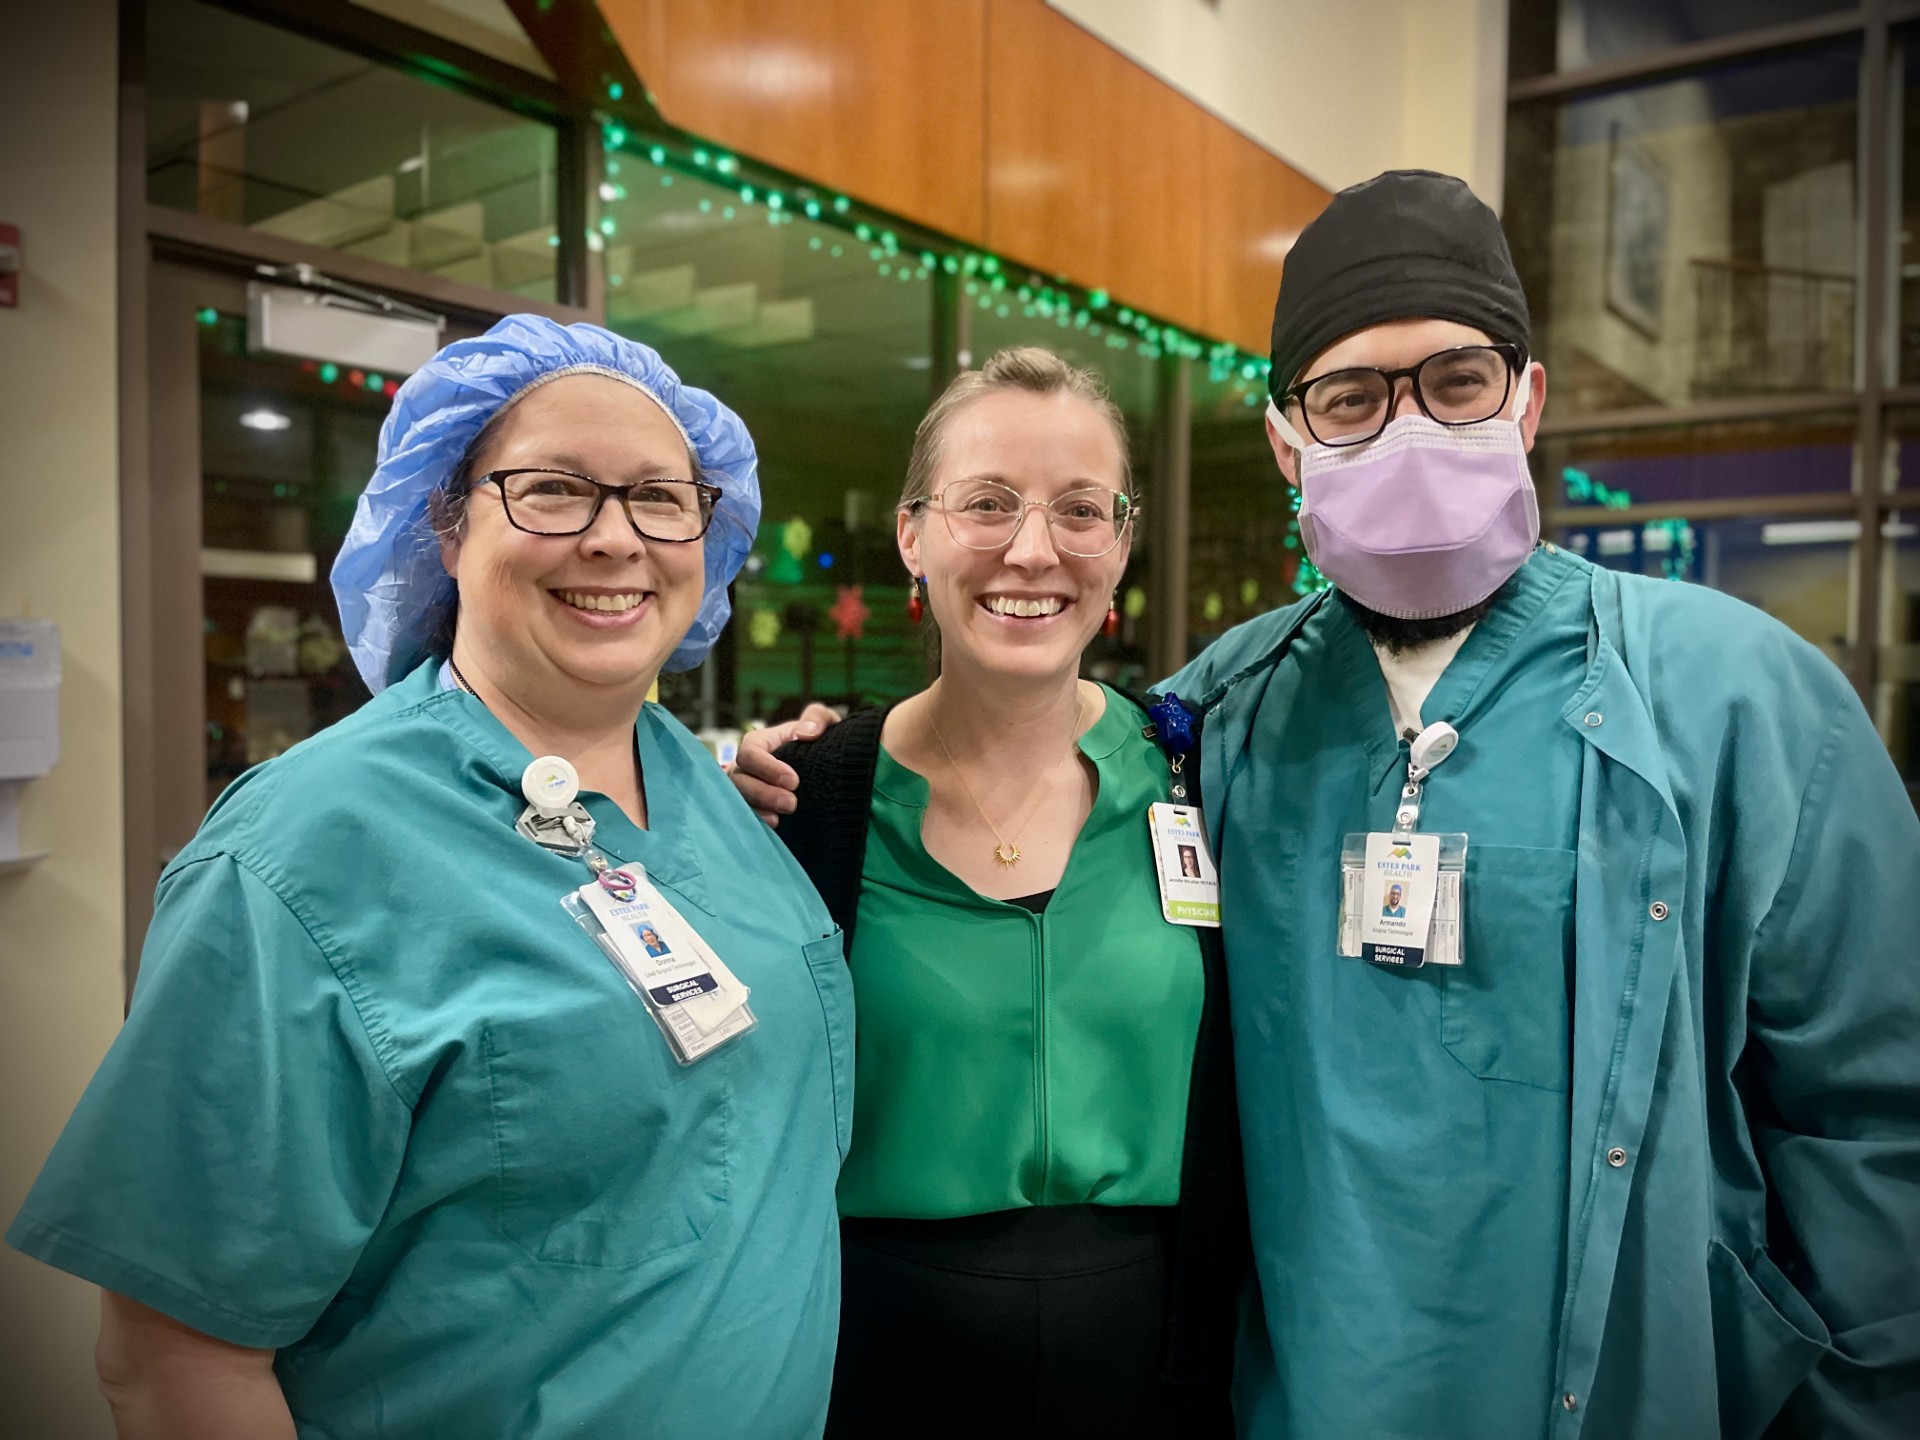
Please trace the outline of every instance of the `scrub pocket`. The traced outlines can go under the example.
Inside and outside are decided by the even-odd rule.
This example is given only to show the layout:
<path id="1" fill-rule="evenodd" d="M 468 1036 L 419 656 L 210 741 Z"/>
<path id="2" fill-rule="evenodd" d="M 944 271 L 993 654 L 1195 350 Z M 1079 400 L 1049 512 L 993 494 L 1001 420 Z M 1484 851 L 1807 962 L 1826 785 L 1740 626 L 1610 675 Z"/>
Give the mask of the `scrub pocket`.
<path id="1" fill-rule="evenodd" d="M 853 1099 L 854 1020 L 852 983 L 844 955 L 844 933 L 836 928 L 831 935 L 806 944 L 804 952 L 822 1011 L 831 1077 L 837 1149 L 843 1163 L 850 1147 Z"/>
<path id="2" fill-rule="evenodd" d="M 1514 1082 L 1562 1093 L 1570 1088 L 1569 981 L 1572 956 L 1575 852 L 1562 849 L 1480 846 L 1468 845 L 1464 900 L 1464 964 L 1457 967 L 1426 967 L 1441 983 L 1440 1028 L 1442 1043 L 1458 1062 L 1481 1079 Z"/>
<path id="3" fill-rule="evenodd" d="M 1722 1433 L 1726 1440 L 1756 1440 L 1772 1422 L 1788 1398 L 1830 1349 L 1830 1333 L 1819 1315 L 1764 1252 L 1756 1254 L 1750 1268 L 1726 1245 L 1716 1240 L 1709 1243 L 1708 1268 Z"/>
<path id="4" fill-rule="evenodd" d="M 699 1242 L 728 1198 L 733 1054 L 725 1048 L 685 1068 L 674 1061 L 661 1034 L 637 1004 L 570 1006 L 565 1012 L 490 1026 L 483 1036 L 497 1168 L 496 1211 L 500 1229 L 532 1258 L 548 1264 L 598 1269 L 631 1267 Z"/>

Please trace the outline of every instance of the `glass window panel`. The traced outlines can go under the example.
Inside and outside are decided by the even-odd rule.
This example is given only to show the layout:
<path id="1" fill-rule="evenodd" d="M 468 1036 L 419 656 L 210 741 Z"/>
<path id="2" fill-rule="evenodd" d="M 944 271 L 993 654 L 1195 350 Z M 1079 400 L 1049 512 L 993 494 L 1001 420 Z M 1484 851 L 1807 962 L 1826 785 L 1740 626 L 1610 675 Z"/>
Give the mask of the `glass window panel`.
<path id="1" fill-rule="evenodd" d="M 1852 8 L 1856 0 L 1559 0 L 1557 8 L 1544 5 L 1514 6 L 1515 47 L 1510 69 L 1517 77 L 1625 60 L 1686 44 L 1803 20 Z"/>
<path id="2" fill-rule="evenodd" d="M 1071 363 L 1101 376 L 1126 422 L 1134 489 L 1144 506 L 1118 596 L 1122 620 L 1118 636 L 1096 635 L 1087 650 L 1083 670 L 1092 677 L 1142 692 L 1162 676 L 1151 671 L 1149 598 L 1152 593 L 1152 522 L 1155 413 L 1158 362 L 1151 348 L 1109 321 L 1092 320 L 1082 329 L 1064 309 L 1047 315 L 1038 304 L 1021 302 L 1015 287 L 996 292 L 989 284 L 976 281 L 976 292 L 961 297 L 971 308 L 970 362 L 977 368 L 998 350 L 1019 346 L 1046 347 Z"/>
<path id="3" fill-rule="evenodd" d="M 200 336 L 204 639 L 208 804 L 236 775 L 350 713 L 369 698 L 341 639 L 338 614 L 328 577 L 375 459 L 379 429 L 389 407 L 393 382 L 344 367 L 247 353 L 245 317 L 203 312 Z"/>
<path id="4" fill-rule="evenodd" d="M 1855 377 L 1858 47 L 1848 42 L 1720 68 L 1700 75 L 1568 102 L 1520 106 L 1510 114 L 1507 228 L 1532 310 L 1535 354 L 1548 365 L 1558 413 L 1676 405 L 1731 396 L 1851 388 Z"/>
<path id="5" fill-rule="evenodd" d="M 1205 364 L 1193 364 L 1192 397 L 1188 655 L 1194 655 L 1230 627 L 1297 599 L 1302 552 L 1295 522 L 1295 494 L 1278 469 L 1264 431 L 1265 379 L 1232 371 L 1216 377 Z"/>
<path id="6" fill-rule="evenodd" d="M 1859 528 L 1856 520 L 1758 516 L 1716 520 L 1660 520 L 1559 529 L 1556 539 L 1566 548 L 1608 568 L 1703 585 L 1731 594 L 1773 615 L 1845 669 L 1852 665 L 1853 632 L 1849 600 Z"/>
<path id="7" fill-rule="evenodd" d="M 894 518 L 915 427 L 929 404 L 934 283 L 917 257 L 876 257 L 854 235 L 740 193 L 752 187 L 711 182 L 651 164 L 642 153 L 609 153 L 601 254 L 611 327 L 657 348 L 685 381 L 709 390 L 746 420 L 758 449 L 765 510 L 755 548 L 734 590 L 734 620 L 707 663 L 684 675 L 662 677 L 662 700 L 697 729 L 735 730 L 748 721 L 787 719 L 810 699 L 871 705 L 921 689 L 927 677 L 922 643 L 906 616 L 908 578 L 896 548 Z"/>
<path id="8" fill-rule="evenodd" d="M 1882 488 L 1889 490 L 1901 489 L 1920 490 L 1920 408 L 1906 407 L 1887 411 L 1885 450 L 1882 465 Z"/>
<path id="9" fill-rule="evenodd" d="M 195 0 L 149 0 L 147 74 L 148 200 L 252 227 L 267 233 L 537 299 L 556 299 L 555 132 L 551 127 L 378 63 Z"/>
<path id="10" fill-rule="evenodd" d="M 1685 502 L 1690 500 L 1849 492 L 1852 488 L 1855 457 L 1852 415 L 1838 413 L 1768 421 L 1541 436 L 1536 442 L 1532 464 L 1548 508 Z"/>
<path id="11" fill-rule="evenodd" d="M 551 80 L 557 78 L 504 0 L 350 0 L 355 4 Z"/>
<path id="12" fill-rule="evenodd" d="M 1920 807 L 1920 512 L 1891 513 L 1882 524 L 1883 559 L 1879 623 L 1880 641 L 1875 702 L 1876 721 L 1915 804 Z"/>
<path id="13" fill-rule="evenodd" d="M 1920 383 L 1920 104 L 1913 99 L 1920 90 L 1920 27 L 1909 27 L 1897 33 L 1896 42 L 1903 57 L 1896 72 L 1902 81 L 1892 96 L 1901 113 L 1896 142 L 1901 163 L 1901 194 L 1897 233 L 1897 262 L 1899 266 L 1898 373 L 1903 383 Z"/>

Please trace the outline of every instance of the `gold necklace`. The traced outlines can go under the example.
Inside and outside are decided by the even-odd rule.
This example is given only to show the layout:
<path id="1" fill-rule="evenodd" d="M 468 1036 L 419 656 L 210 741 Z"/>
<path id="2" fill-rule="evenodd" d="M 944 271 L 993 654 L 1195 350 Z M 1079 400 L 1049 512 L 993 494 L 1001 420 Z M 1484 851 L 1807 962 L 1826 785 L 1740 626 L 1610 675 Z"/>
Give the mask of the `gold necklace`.
<path id="1" fill-rule="evenodd" d="M 996 838 L 994 858 L 1002 867 L 1011 868 L 1019 863 L 1021 852 L 1017 844 L 1003 836 L 979 800 L 953 756 L 933 717 L 931 702 L 928 708 L 929 724 L 951 769 L 959 780 L 964 791 Z M 1084 694 L 1079 694 L 1076 680 L 1077 705 L 1067 753 L 1071 755 L 1077 743 L 1085 705 Z M 1025 828 L 1046 797 L 1045 790 L 1015 828 Z"/>

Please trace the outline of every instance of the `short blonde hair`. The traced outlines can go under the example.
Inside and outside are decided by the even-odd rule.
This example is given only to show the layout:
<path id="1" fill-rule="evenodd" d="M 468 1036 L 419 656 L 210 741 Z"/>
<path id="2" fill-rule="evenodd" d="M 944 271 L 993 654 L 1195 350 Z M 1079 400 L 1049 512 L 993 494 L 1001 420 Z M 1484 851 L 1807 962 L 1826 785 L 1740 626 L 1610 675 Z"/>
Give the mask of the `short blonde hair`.
<path id="1" fill-rule="evenodd" d="M 933 403 L 917 427 L 900 504 L 901 510 L 914 510 L 932 495 L 933 481 L 943 454 L 945 432 L 954 416 L 971 402 L 995 392 L 1018 391 L 1040 395 L 1069 394 L 1091 405 L 1108 424 L 1114 436 L 1121 460 L 1120 490 L 1132 497 L 1130 450 L 1124 418 L 1098 373 L 1071 364 L 1055 353 L 1037 345 L 1006 348 L 994 353 L 979 370 L 962 371 Z"/>

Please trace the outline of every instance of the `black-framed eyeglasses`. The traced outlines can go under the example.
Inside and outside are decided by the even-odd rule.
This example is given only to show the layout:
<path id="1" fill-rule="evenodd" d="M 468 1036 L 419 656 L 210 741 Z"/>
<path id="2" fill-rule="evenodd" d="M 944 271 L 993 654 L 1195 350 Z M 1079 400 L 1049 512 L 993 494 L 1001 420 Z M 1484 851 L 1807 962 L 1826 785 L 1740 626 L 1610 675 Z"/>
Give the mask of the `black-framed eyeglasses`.
<path id="1" fill-rule="evenodd" d="M 636 535 L 657 542 L 686 543 L 702 539 L 709 527 L 722 489 L 706 482 L 673 478 L 652 479 L 625 485 L 608 485 L 577 473 L 545 468 L 522 468 L 493 471 L 476 478 L 473 485 L 494 484 L 499 490 L 508 522 L 522 532 L 550 537 L 577 535 L 590 530 L 607 500 L 616 498 Z"/>
<path id="2" fill-rule="evenodd" d="M 1390 423 L 1398 381 L 1408 379 L 1420 410 L 1431 420 L 1449 426 L 1469 425 L 1497 417 L 1506 404 L 1526 357 L 1520 345 L 1503 343 L 1454 347 L 1431 354 L 1413 366 L 1391 370 L 1355 366 L 1309 378 L 1286 390 L 1280 398 L 1282 407 L 1296 403 L 1312 440 L 1331 446 L 1357 445 L 1375 439 Z"/>

